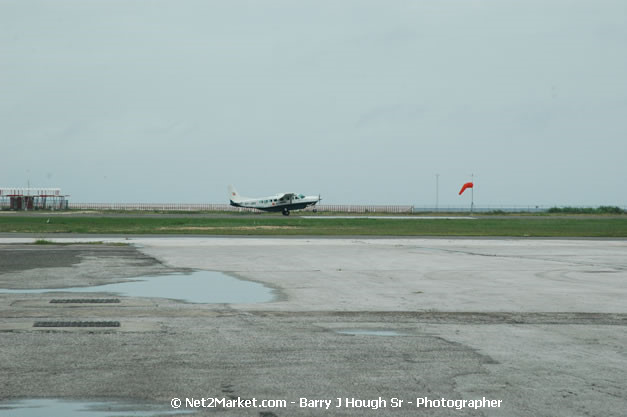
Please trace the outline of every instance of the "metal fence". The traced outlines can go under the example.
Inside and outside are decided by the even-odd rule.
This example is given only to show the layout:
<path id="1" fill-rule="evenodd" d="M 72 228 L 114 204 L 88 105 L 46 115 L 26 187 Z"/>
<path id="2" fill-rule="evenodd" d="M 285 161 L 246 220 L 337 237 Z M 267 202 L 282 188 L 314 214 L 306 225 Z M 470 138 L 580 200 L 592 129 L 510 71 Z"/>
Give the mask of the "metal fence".
<path id="1" fill-rule="evenodd" d="M 474 206 L 472 211 L 475 213 L 540 213 L 548 212 L 551 208 L 565 208 L 577 210 L 595 209 L 600 206 L 582 205 L 499 205 L 495 204 L 491 205 Z M 463 206 L 439 206 L 437 209 L 432 206 L 414 206 L 413 213 L 436 212 L 453 213 L 457 212 L 462 213 L 466 213 L 470 212 L 470 207 L 467 205 Z M 627 206 L 619 206 L 611 205 L 623 211 L 627 211 Z"/>
<path id="2" fill-rule="evenodd" d="M 240 211 L 241 209 L 227 204 L 194 204 L 172 203 L 71 203 L 69 203 L 69 209 L 92 210 L 109 210 L 132 211 L 218 211 Z M 253 210 L 251 209 L 243 209 L 244 210 Z"/>
<path id="3" fill-rule="evenodd" d="M 68 202 L 64 196 L 0 196 L 0 210 L 13 210 L 17 211 L 42 210 L 64 210 L 68 209 Z"/>
<path id="4" fill-rule="evenodd" d="M 257 209 L 233 207 L 227 204 L 192 204 L 170 203 L 69 203 L 69 209 L 92 210 L 109 210 L 132 211 L 216 211 L 241 212 L 261 212 Z M 390 205 L 317 205 L 306 208 L 305 211 L 336 212 L 363 213 L 411 213 L 414 206 Z"/>
<path id="5" fill-rule="evenodd" d="M 262 213 L 255 209 L 234 207 L 227 204 L 194 204 L 172 203 L 73 203 L 63 199 L 63 206 L 47 204 L 45 208 L 50 209 L 100 210 L 137 211 L 173 211 L 186 212 L 209 211 Z M 318 205 L 308 207 L 303 211 L 310 212 L 315 210 L 321 212 L 368 213 L 406 213 L 468 213 L 470 210 L 469 206 L 440 206 L 436 208 L 432 206 L 390 205 Z M 551 208 L 561 206 L 519 205 L 483 205 L 472 208 L 474 213 L 497 213 L 502 212 L 506 213 L 517 212 L 539 213 L 546 212 Z M 11 209 L 8 199 L 0 199 L 0 209 Z M 568 206 L 576 208 L 587 208 L 591 206 Z M 627 211 L 627 206 L 621 206 L 620 209 Z M 45 207 L 36 207 L 40 209 Z"/>
<path id="6" fill-rule="evenodd" d="M 480 213 L 500 212 L 509 213 L 515 212 L 516 213 L 524 212 L 529 213 L 539 213 L 546 212 L 551 208 L 556 206 L 522 205 L 487 205 L 483 206 L 474 206 L 472 210 L 473 212 Z M 440 206 L 436 208 L 432 206 L 414 206 L 413 211 L 415 213 L 427 212 L 466 213 L 470 212 L 470 207 L 467 205 L 461 206 L 457 205 L 455 206 Z"/>
<path id="7" fill-rule="evenodd" d="M 315 205 L 317 206 L 307 208 L 306 211 L 311 211 L 316 210 L 322 212 L 332 212 L 355 213 L 412 213 L 413 209 L 413 206 L 397 205 Z"/>

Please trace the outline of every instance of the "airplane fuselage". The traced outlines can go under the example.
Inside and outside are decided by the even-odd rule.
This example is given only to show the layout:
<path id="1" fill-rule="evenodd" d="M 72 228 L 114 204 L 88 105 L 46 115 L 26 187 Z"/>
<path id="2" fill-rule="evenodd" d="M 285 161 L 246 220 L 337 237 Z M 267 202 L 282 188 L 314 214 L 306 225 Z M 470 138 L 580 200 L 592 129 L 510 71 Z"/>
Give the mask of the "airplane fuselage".
<path id="1" fill-rule="evenodd" d="M 287 216 L 291 210 L 299 210 L 317 204 L 320 200 L 320 196 L 306 196 L 301 194 L 291 193 L 283 193 L 272 196 L 259 198 L 248 198 L 239 196 L 234 190 L 230 191 L 231 196 L 230 201 L 230 205 L 237 207 L 250 208 L 271 212 L 282 212 Z"/>

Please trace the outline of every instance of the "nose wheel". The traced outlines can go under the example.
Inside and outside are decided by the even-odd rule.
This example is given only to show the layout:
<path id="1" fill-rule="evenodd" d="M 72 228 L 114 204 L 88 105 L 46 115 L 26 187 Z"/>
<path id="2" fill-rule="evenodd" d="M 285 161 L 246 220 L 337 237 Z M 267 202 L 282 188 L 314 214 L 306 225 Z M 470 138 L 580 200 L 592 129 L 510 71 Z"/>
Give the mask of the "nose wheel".
<path id="1" fill-rule="evenodd" d="M 290 215 L 290 211 L 288 209 L 284 208 L 282 211 L 282 213 L 284 216 L 288 216 Z"/>

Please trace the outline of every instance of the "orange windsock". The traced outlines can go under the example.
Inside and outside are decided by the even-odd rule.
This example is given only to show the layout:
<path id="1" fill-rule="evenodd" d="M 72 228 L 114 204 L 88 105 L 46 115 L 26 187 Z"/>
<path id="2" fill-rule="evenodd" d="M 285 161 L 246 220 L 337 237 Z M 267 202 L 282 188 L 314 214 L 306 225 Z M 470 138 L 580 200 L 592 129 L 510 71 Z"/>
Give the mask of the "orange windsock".
<path id="1" fill-rule="evenodd" d="M 464 184 L 459 192 L 459 196 L 460 195 L 468 188 L 473 188 L 474 186 L 473 182 L 468 182 Z"/>

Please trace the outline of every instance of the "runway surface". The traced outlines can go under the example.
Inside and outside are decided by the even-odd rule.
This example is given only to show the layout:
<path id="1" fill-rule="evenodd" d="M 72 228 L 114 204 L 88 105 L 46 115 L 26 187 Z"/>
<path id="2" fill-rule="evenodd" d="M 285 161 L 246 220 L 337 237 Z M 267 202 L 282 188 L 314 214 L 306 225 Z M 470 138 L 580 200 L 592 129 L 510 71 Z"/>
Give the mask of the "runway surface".
<path id="1" fill-rule="evenodd" d="M 622 416 L 627 398 L 627 304 L 627 242 L 623 240 L 454 239 L 196 238 L 108 237 L 99 240 L 134 244 L 130 246 L 84 245 L 22 245 L 26 239 L 0 238 L 0 288 L 57 288 L 118 282 L 149 274 L 154 275 L 198 269 L 220 271 L 274 288 L 279 296 L 274 302 L 253 304 L 192 304 L 159 298 L 121 297 L 119 305 L 51 305 L 51 294 L 0 294 L 0 385 L 3 398 L 128 398 L 167 406 L 172 398 L 201 397 L 284 398 L 290 402 L 287 408 L 212 409 L 212 416 L 416 416 Z M 391 397 L 415 402 L 421 396 L 454 400 L 483 398 L 502 400 L 502 407 L 458 410 L 444 407 L 391 407 Z M 375 410 L 345 406 L 328 410 L 299 407 L 303 397 L 314 399 L 359 398 L 388 400 L 386 407 Z M 121 322 L 118 329 L 38 329 L 33 321 L 102 320 Z M 205 415 L 209 410 L 192 408 L 193 415 Z M 58 238 L 65 243 L 78 238 Z"/>
<path id="2" fill-rule="evenodd" d="M 394 214 L 382 215 L 343 215 L 333 216 L 320 213 L 314 214 L 308 211 L 292 211 L 290 216 L 284 216 L 280 213 L 255 212 L 249 213 L 199 213 L 195 212 L 187 213 L 183 212 L 171 213 L 137 212 L 118 212 L 87 210 L 79 212 L 67 211 L 59 211 L 55 212 L 45 211 L 0 211 L 0 217 L 42 217 L 46 218 L 65 217 L 144 218 L 195 218 L 228 219 L 232 218 L 243 219 L 256 219 L 279 218 L 287 219 L 294 218 L 319 219 L 344 218 L 348 219 L 357 218 L 396 219 L 513 219 L 568 219 L 579 218 L 584 219 L 605 218 L 623 218 L 623 215 L 557 215 L 509 214 L 505 215 L 477 214 L 471 216 L 467 214 L 452 215 L 443 213 L 439 215 L 425 215 L 418 213 L 411 215 Z"/>
<path id="3" fill-rule="evenodd" d="M 449 220 L 462 219 L 466 220 L 470 219 L 471 220 L 476 218 L 468 216 L 299 216 L 300 218 L 309 219 L 384 219 L 391 220 L 389 219 L 404 220 L 432 220 L 436 219 Z"/>

